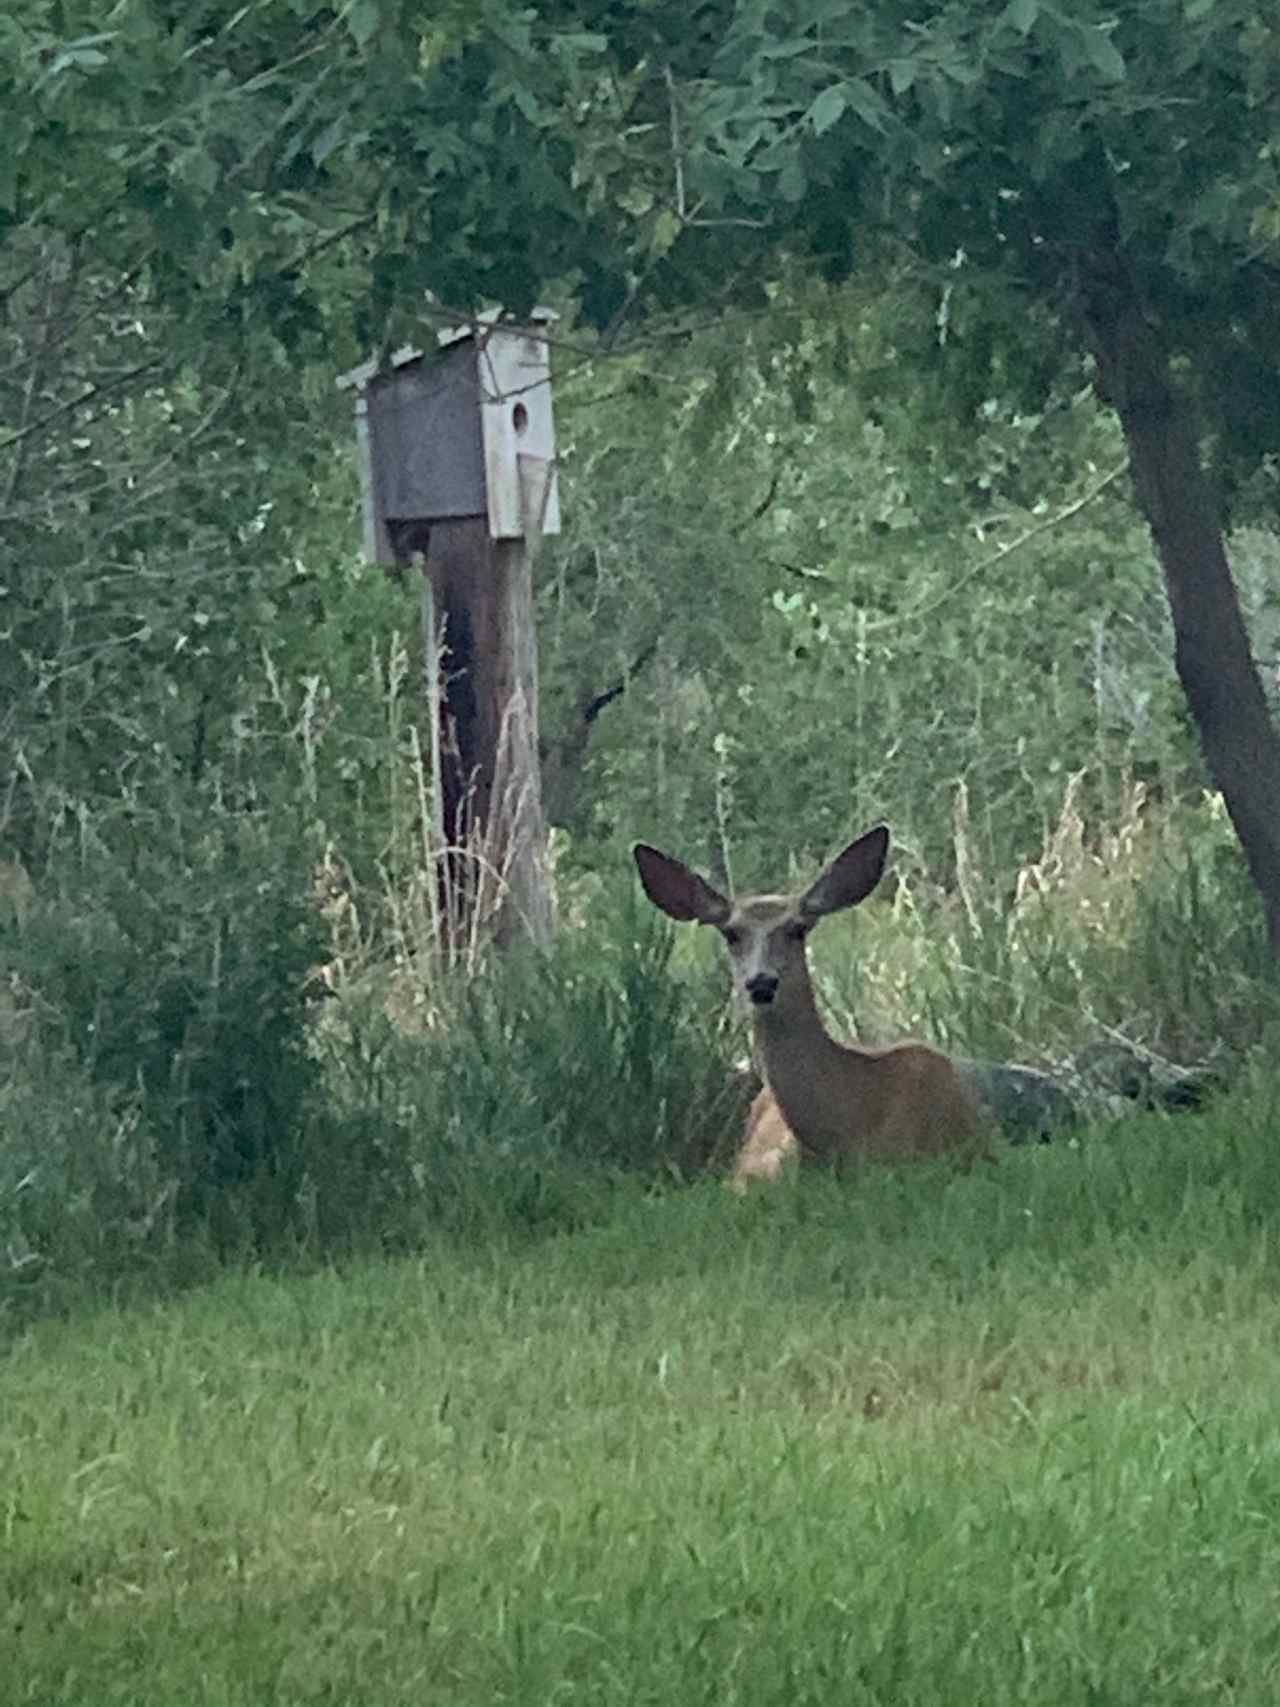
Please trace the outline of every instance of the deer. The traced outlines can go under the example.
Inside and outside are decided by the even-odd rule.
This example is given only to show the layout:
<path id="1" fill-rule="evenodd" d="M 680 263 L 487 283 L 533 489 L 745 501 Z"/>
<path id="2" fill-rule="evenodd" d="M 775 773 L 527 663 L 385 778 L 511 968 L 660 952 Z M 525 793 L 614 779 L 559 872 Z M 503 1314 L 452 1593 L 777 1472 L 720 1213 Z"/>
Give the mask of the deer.
<path id="1" fill-rule="evenodd" d="M 956 1060 L 925 1043 L 905 1039 L 881 1048 L 838 1042 L 828 1032 L 818 1009 L 807 962 L 806 939 L 822 918 L 857 906 L 873 892 L 885 870 L 891 834 L 886 824 L 878 824 L 849 844 L 799 896 L 770 893 L 729 898 L 683 863 L 641 842 L 633 855 L 646 896 L 675 922 L 695 922 L 717 928 L 729 951 L 736 989 L 751 1013 L 755 1057 L 765 1084 L 752 1104 L 729 1183 L 741 1192 L 753 1181 L 776 1181 L 792 1157 L 838 1164 L 853 1160 L 884 1162 L 950 1157 L 967 1166 L 979 1160 L 994 1161 L 989 1140 L 1007 1112 L 1014 1140 L 1046 1136 L 1073 1117 L 1071 1101 L 1043 1072 L 1013 1065 L 987 1068 Z"/>

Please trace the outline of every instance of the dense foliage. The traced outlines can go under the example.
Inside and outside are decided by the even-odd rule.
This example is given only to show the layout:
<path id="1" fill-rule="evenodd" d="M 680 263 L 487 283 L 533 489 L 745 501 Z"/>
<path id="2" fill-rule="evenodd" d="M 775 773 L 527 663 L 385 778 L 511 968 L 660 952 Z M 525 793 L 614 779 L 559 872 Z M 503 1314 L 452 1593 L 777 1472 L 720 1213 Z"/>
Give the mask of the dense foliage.
<path id="1" fill-rule="evenodd" d="M 649 939 L 630 911 L 627 842 L 643 834 L 742 882 L 778 881 L 884 814 L 901 847 L 891 903 L 862 933 L 866 980 L 823 969 L 836 1010 L 1046 1060 L 1104 1025 L 1183 1055 L 1257 1042 L 1270 1013 L 1241 875 L 1169 665 L 1171 626 L 1128 479 L 1125 437 L 1091 389 L 1089 267 L 1121 258 L 1185 401 L 1202 412 L 1206 471 L 1268 681 L 1276 671 L 1274 400 L 1261 354 L 1274 347 L 1277 204 L 1268 99 L 1276 28 L 1255 6 L 1157 4 L 1121 21 L 1033 4 L 938 6 L 922 21 L 888 5 L 439 7 L 381 5 L 78 9 L 21 0 L 0 21 L 0 941 L 3 945 L 0 1226 L 20 1280 L 207 1238 L 216 1249 L 403 1235 L 450 1208 L 459 1176 L 507 1181 L 518 1216 L 556 1218 L 558 1157 L 692 1168 L 732 1130 L 739 1048 L 699 944 Z M 351 361 L 495 298 L 517 308 L 542 294 L 562 309 L 555 359 L 567 531 L 538 568 L 545 783 L 558 864 L 563 939 L 546 964 L 469 983 L 443 975 L 433 935 L 415 596 L 360 566 L 349 413 L 332 380 Z M 632 1087 L 610 1130 L 588 1125 Z"/>

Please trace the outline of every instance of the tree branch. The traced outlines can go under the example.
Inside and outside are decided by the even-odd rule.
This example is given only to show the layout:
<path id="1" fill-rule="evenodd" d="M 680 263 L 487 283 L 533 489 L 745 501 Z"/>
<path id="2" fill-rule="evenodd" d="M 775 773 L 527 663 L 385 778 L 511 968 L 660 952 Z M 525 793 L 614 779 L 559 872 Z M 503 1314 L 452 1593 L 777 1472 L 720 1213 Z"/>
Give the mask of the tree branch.
<path id="1" fill-rule="evenodd" d="M 37 420 L 12 433 L 0 443 L 0 452 L 9 450 L 28 437 L 39 433 L 64 415 L 75 412 L 92 401 L 107 397 L 138 378 L 161 369 L 165 364 L 162 357 L 155 357 L 117 375 L 109 381 L 95 382 L 77 397 L 66 400 L 48 411 Z"/>
<path id="2" fill-rule="evenodd" d="M 661 634 L 652 639 L 636 656 L 624 674 L 609 688 L 582 701 L 579 708 L 582 722 L 590 727 L 605 708 L 624 694 L 634 676 L 656 655 Z"/>
<path id="3" fill-rule="evenodd" d="M 42 312 L 22 398 L 18 435 L 3 448 L 13 450 L 12 460 L 0 504 L 0 513 L 8 509 L 18 491 L 26 465 L 28 446 L 25 430 L 30 422 L 38 389 L 53 342 L 54 294 L 59 282 L 65 283 L 69 290 L 75 273 L 76 255 L 72 250 L 72 258 L 65 281 L 57 281 L 51 270 L 47 278 Z"/>
<path id="4" fill-rule="evenodd" d="M 1080 497 L 1054 515 L 1033 526 L 972 567 L 934 599 L 925 602 L 911 610 L 866 623 L 866 632 L 870 633 L 901 626 L 929 615 L 963 591 L 974 581 L 1003 562 L 1011 555 L 1039 536 L 1051 531 L 1073 517 L 1095 500 L 1130 469 L 1127 459 L 1111 470 Z"/>

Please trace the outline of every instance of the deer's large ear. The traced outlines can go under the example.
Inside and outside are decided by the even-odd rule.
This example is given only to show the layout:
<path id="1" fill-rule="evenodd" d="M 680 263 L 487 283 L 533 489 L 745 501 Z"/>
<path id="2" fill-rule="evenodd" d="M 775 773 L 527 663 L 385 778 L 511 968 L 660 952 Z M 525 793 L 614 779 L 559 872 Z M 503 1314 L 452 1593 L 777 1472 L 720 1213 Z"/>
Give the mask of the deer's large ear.
<path id="1" fill-rule="evenodd" d="M 883 874 L 889 846 L 889 829 L 881 823 L 849 845 L 827 868 L 801 898 L 799 908 L 802 915 L 814 919 L 857 905 L 873 891 Z"/>
<path id="2" fill-rule="evenodd" d="M 651 902 L 670 917 L 681 922 L 695 921 L 710 925 L 721 925 L 728 919 L 731 909 L 729 901 L 708 883 L 682 863 L 645 844 L 636 844 L 634 856 L 644 890 Z"/>

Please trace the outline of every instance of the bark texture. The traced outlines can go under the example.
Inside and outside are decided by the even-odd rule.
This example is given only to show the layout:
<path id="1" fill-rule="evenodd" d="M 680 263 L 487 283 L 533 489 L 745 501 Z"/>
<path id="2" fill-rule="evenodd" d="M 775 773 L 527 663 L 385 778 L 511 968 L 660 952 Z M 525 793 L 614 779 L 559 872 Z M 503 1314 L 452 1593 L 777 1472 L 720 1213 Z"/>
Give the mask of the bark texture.
<path id="1" fill-rule="evenodd" d="M 440 787 L 448 909 L 456 932 L 469 933 L 476 920 L 493 919 L 494 938 L 502 945 L 522 939 L 544 944 L 551 938 L 552 908 L 538 759 L 538 691 L 530 561 L 522 541 L 491 541 L 484 518 L 432 523 L 425 566 L 432 588 L 440 671 Z"/>
<path id="2" fill-rule="evenodd" d="M 1086 304 L 1086 319 L 1098 370 L 1098 394 L 1117 410 L 1126 438 L 1137 498 L 1149 525 L 1165 581 L 1175 633 L 1175 662 L 1213 782 L 1220 790 L 1262 902 L 1273 952 L 1280 955 L 1280 744 L 1251 652 L 1236 588 L 1226 553 L 1221 521 L 1201 459 L 1195 413 L 1189 397 L 1174 383 L 1169 360 L 1120 264 L 1109 257 L 1095 265 Z"/>

